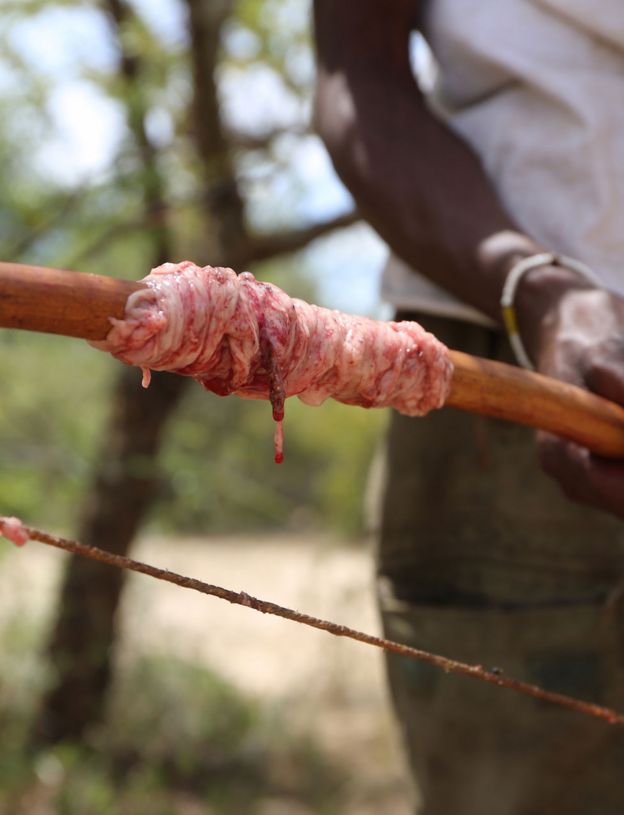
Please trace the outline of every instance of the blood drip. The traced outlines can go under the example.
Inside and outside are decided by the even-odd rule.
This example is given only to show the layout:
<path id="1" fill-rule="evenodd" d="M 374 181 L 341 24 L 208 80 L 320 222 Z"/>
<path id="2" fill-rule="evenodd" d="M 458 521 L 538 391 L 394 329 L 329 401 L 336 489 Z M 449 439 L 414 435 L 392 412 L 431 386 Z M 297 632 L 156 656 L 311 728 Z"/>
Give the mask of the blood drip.
<path id="1" fill-rule="evenodd" d="M 263 338 L 262 347 L 262 358 L 268 379 L 268 390 L 269 398 L 272 408 L 272 416 L 276 424 L 274 435 L 274 460 L 277 465 L 284 461 L 283 448 L 283 422 L 285 410 L 285 396 L 284 380 L 270 341 Z"/>
<path id="2" fill-rule="evenodd" d="M 283 450 L 283 420 L 276 421 L 274 436 L 274 447 L 275 451 L 274 460 L 276 464 L 282 463 L 284 459 Z"/>

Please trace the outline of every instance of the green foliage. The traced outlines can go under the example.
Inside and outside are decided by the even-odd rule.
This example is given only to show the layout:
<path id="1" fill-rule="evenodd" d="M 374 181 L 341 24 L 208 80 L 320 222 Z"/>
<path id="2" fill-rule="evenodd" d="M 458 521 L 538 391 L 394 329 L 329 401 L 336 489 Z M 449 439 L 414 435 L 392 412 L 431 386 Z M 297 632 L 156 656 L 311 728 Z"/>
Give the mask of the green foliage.
<path id="1" fill-rule="evenodd" d="M 245 698 L 221 678 L 205 668 L 168 657 L 150 657 L 137 662 L 130 672 L 122 673 L 114 692 L 109 721 L 113 750 L 123 753 L 137 751 L 137 734 L 143 734 L 143 759 L 154 766 L 173 761 L 176 771 L 184 773 L 196 764 L 199 745 L 203 743 L 207 751 L 216 750 L 234 754 L 242 749 L 253 731 L 261 727 L 259 706 Z"/>
<path id="2" fill-rule="evenodd" d="M 5 331 L 0 333 L 0 381 L 3 385 L 0 401 L 0 499 L 3 513 L 22 516 L 32 522 L 65 526 L 73 515 L 82 496 L 89 475 L 96 463 L 97 443 L 107 409 L 107 397 L 113 367 L 112 363 L 83 344 L 62 337 L 45 337 Z"/>
<path id="3" fill-rule="evenodd" d="M 286 710 L 250 699 L 212 671 L 178 659 L 161 656 L 133 660 L 119 671 L 107 714 L 83 744 L 65 744 L 36 755 L 27 746 L 26 735 L 42 671 L 34 646 L 41 634 L 23 620 L 0 633 L 0 648 L 3 654 L 3 675 L 0 679 L 0 723 L 6 748 L 0 765 L 0 815 L 26 815 L 39 810 L 64 815 L 184 815 L 188 812 L 208 812 L 214 815 L 253 815 L 265 797 L 282 799 L 309 813 L 335 813 L 339 811 L 344 779 L 334 762 L 323 756 L 312 741 L 292 727 Z M 33 680 L 23 681 L 26 666 Z"/>
<path id="4" fill-rule="evenodd" d="M 308 7 L 297 0 L 238 0 L 235 14 L 230 24 L 230 32 L 238 34 L 245 33 L 247 46 L 243 49 L 228 49 L 230 61 L 243 69 L 260 63 L 273 69 L 287 88 L 297 96 L 307 96 L 310 90 L 309 62 L 310 58 L 310 24 Z M 308 70 L 302 69 L 304 62 Z"/>

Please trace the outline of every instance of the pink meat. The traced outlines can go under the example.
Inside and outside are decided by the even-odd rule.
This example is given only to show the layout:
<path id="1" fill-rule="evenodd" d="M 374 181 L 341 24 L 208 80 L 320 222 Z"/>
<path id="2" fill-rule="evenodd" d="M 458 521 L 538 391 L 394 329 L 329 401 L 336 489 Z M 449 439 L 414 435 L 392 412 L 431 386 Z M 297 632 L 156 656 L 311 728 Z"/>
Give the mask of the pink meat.
<path id="1" fill-rule="evenodd" d="M 0 518 L 0 535 L 13 542 L 18 546 L 24 545 L 29 539 L 28 533 L 26 531 L 21 520 L 15 517 L 5 516 Z"/>
<path id="2" fill-rule="evenodd" d="M 147 286 L 129 296 L 124 320 L 111 320 L 113 326 L 105 341 L 92 344 L 126 363 L 143 368 L 144 384 L 149 383 L 149 370 L 165 370 L 194 377 L 203 387 L 220 395 L 235 394 L 247 398 L 271 399 L 274 420 L 282 423 L 285 397 L 296 395 L 307 404 L 320 405 L 328 396 L 344 403 L 366 407 L 392 407 L 409 416 L 422 415 L 443 405 L 449 391 L 452 368 L 445 346 L 414 322 L 380 322 L 311 305 L 291 297 L 273 284 L 259 282 L 248 272 L 238 275 L 226 268 L 199 267 L 187 261 L 177 264 L 167 263 L 153 270 L 143 281 Z M 278 426 L 276 438 L 279 447 L 282 427 Z"/>

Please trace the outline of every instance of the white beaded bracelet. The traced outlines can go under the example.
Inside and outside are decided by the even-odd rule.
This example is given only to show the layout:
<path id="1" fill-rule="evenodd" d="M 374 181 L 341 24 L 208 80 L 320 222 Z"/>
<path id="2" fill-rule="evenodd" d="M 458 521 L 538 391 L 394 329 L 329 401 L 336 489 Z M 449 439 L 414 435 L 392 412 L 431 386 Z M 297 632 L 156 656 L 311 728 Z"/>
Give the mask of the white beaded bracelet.
<path id="1" fill-rule="evenodd" d="M 595 274 L 586 264 L 566 256 L 549 252 L 529 256 L 515 263 L 508 274 L 503 287 L 500 303 L 504 325 L 508 336 L 511 347 L 518 362 L 522 367 L 533 370 L 534 366 L 528 356 L 518 330 L 518 323 L 514 305 L 514 299 L 519 284 L 523 276 L 528 272 L 541 266 L 556 265 L 573 271 L 595 284 L 601 285 Z"/>

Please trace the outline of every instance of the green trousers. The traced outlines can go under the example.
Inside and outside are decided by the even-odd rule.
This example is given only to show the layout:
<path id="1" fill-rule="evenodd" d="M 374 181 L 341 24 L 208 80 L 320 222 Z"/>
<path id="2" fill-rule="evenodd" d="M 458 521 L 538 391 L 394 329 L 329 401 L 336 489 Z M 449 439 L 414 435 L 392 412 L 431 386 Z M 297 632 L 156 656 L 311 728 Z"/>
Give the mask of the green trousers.
<path id="1" fill-rule="evenodd" d="M 546 688 L 624 710 L 624 523 L 568 501 L 538 467 L 532 430 L 444 408 L 421 420 L 393 415 L 387 446 L 377 562 L 380 610 L 386 637 L 492 669 Z M 624 727 L 614 726 L 469 678 L 450 675 L 405 658 L 390 656 L 387 663 L 390 688 L 420 801 L 417 812 L 432 815 L 624 815 Z M 505 342 L 497 333 L 462 322 L 413 316 L 451 348 L 510 362 Z"/>

